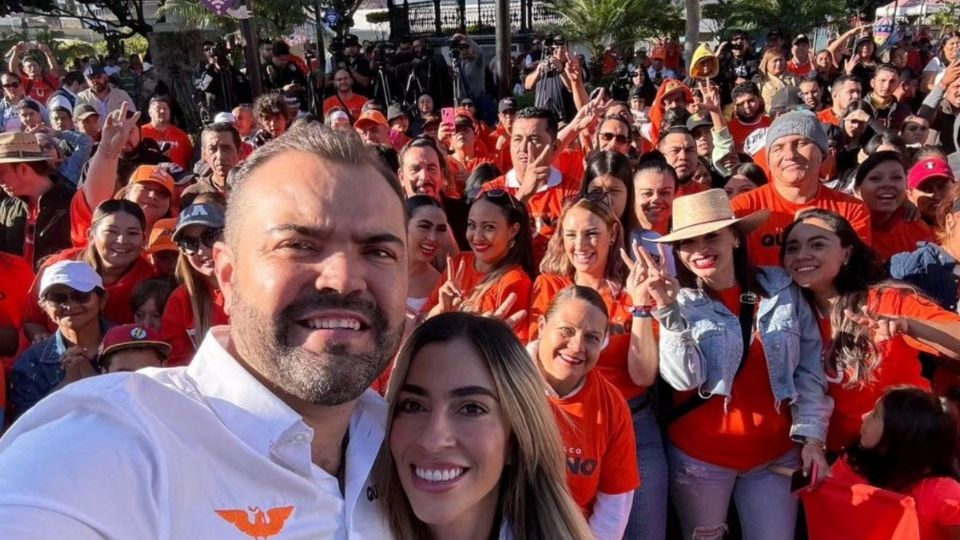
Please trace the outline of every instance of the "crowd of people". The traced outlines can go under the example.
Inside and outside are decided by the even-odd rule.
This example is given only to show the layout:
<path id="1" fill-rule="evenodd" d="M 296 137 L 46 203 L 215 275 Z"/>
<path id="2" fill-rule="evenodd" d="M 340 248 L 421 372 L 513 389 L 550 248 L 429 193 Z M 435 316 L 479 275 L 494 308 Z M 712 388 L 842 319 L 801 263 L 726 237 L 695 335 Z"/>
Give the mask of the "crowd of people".
<path id="1" fill-rule="evenodd" d="M 48 47 L 14 46 L 0 99 L 0 420 L 0 536 L 7 538 L 292 538 L 517 539 L 816 538 L 817 526 L 865 509 L 856 497 L 824 504 L 828 486 L 869 485 L 914 503 L 869 507 L 872 516 L 910 514 L 915 539 L 960 539 L 957 402 L 960 394 L 960 151 L 960 31 L 902 33 L 881 51 L 861 26 L 814 52 L 806 35 L 769 34 L 760 48 L 742 31 L 713 48 L 702 46 L 686 66 L 674 41 L 641 51 L 611 52 L 601 61 L 613 84 L 591 82 L 587 64 L 560 36 L 538 41 L 515 59 L 517 90 L 533 92 L 533 107 L 512 95 L 494 101 L 483 88 L 486 52 L 467 34 L 454 35 L 454 79 L 423 81 L 413 103 L 377 84 L 379 52 L 349 35 L 332 52 L 321 79 L 281 40 L 262 46 L 266 93 L 251 99 L 248 82 L 218 43 L 206 43 L 192 82 L 212 117 L 196 134 L 176 124 L 176 100 L 164 92 L 147 93 L 128 60 L 122 67 L 91 62 L 66 72 Z M 404 40 L 396 54 L 411 56 L 410 77 L 443 61 L 424 40 Z M 883 519 L 853 522 L 862 538 L 884 538 Z"/>

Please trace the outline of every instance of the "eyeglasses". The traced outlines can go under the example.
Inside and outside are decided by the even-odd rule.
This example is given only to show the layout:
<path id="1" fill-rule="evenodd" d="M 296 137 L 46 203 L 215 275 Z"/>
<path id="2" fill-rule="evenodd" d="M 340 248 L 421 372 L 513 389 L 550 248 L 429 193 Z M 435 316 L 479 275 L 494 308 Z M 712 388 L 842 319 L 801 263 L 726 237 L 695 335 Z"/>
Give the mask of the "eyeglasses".
<path id="1" fill-rule="evenodd" d="M 20 83 L 18 82 L 12 82 L 3 84 L 2 85 L 3 88 L 15 88 L 20 87 Z"/>
<path id="2" fill-rule="evenodd" d="M 216 229 L 209 229 L 201 233 L 199 237 L 193 237 L 183 236 L 177 241 L 177 245 L 182 251 L 193 253 L 199 251 L 201 244 L 207 248 L 212 248 L 217 241 L 222 237 L 222 229 L 218 228 Z"/>
<path id="3" fill-rule="evenodd" d="M 74 290 L 69 292 L 49 293 L 44 296 L 43 301 L 52 305 L 64 305 L 70 303 L 77 305 L 83 305 L 90 301 L 93 292 L 83 292 Z"/>
<path id="4" fill-rule="evenodd" d="M 626 135 L 620 134 L 615 134 L 611 132 L 599 132 L 599 138 L 604 142 L 609 142 L 615 139 L 617 144 L 622 144 L 620 145 L 628 144 L 629 140 Z"/>

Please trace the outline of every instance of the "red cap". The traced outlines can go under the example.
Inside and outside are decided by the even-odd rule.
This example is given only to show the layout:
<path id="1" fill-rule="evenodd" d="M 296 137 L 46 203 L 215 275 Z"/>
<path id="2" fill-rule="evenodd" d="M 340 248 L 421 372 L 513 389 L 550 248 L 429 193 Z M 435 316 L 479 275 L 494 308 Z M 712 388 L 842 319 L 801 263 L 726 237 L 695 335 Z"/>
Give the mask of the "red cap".
<path id="1" fill-rule="evenodd" d="M 389 124 L 383 114 L 379 111 L 371 109 L 363 112 L 355 123 L 354 126 L 355 129 L 362 129 L 364 125 L 372 123 L 378 124 L 389 128 Z"/>
<path id="2" fill-rule="evenodd" d="M 652 50 L 650 54 L 650 58 L 653 59 L 666 60 L 666 51 L 664 47 L 660 46 L 655 46 Z"/>
<path id="3" fill-rule="evenodd" d="M 104 337 L 98 353 L 101 358 L 108 354 L 130 348 L 155 348 L 164 359 L 170 354 L 171 346 L 161 338 L 158 331 L 135 324 L 128 324 L 120 326 L 116 326 L 108 330 Z"/>
<path id="4" fill-rule="evenodd" d="M 925 182 L 931 179 L 940 178 L 945 178 L 954 182 L 954 175 L 947 161 L 941 158 L 927 158 L 915 164 L 910 170 L 908 176 L 908 187 L 911 189 L 917 189 Z"/>

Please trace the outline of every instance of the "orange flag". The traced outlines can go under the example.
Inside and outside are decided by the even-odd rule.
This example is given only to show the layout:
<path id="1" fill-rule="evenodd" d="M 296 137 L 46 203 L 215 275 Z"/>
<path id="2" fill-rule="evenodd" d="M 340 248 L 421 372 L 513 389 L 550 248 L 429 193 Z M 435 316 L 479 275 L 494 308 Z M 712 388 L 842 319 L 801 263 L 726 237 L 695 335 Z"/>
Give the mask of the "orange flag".
<path id="1" fill-rule="evenodd" d="M 828 476 L 818 487 L 801 495 L 805 510 L 810 540 L 920 540 L 919 525 L 915 503 L 912 497 L 860 483 L 853 484 Z"/>

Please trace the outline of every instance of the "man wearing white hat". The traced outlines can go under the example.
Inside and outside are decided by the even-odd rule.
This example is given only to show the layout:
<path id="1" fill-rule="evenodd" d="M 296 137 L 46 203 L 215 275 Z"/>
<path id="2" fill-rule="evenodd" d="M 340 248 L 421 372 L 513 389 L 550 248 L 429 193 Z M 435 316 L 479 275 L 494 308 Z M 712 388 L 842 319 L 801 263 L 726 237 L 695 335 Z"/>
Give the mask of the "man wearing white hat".
<path id="1" fill-rule="evenodd" d="M 854 197 L 830 189 L 820 183 L 820 169 L 828 149 L 828 139 L 825 131 L 817 117 L 809 111 L 793 111 L 778 117 L 766 132 L 766 147 L 771 176 L 771 183 L 734 198 L 731 205 L 739 217 L 765 208 L 771 211 L 770 219 L 747 237 L 750 260 L 756 265 L 779 266 L 783 231 L 793 220 L 798 211 L 813 207 L 834 211 L 847 219 L 867 244 L 872 243 L 869 212 L 863 203 Z"/>

